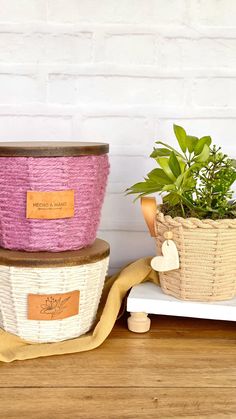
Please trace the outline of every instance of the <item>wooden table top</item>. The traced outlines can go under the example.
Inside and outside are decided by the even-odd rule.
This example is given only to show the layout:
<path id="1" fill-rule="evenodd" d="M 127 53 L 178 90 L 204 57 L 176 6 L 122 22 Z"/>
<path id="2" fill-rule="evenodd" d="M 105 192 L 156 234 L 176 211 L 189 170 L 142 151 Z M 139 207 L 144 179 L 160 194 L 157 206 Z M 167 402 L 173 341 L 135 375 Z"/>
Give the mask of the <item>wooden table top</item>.
<path id="1" fill-rule="evenodd" d="M 98 348 L 90 352 L 44 358 L 7 364 L 0 363 L 0 394 L 1 418 L 42 419 L 81 419 L 116 419 L 197 418 L 236 418 L 236 323 L 160 316 L 153 316 L 151 330 L 146 334 L 138 335 L 127 330 L 125 317 L 119 320 L 108 339 Z"/>

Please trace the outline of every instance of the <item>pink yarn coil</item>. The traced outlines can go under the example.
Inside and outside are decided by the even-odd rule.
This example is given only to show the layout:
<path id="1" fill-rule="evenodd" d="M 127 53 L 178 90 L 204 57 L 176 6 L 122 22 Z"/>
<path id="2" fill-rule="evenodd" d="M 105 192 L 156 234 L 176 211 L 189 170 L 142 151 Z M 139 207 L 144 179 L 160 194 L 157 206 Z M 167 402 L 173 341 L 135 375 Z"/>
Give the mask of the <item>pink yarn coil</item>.
<path id="1" fill-rule="evenodd" d="M 46 251 L 57 252 L 69 250 L 77 250 L 92 244 L 95 239 L 100 219 L 101 209 L 103 203 L 109 169 L 108 154 L 94 155 L 67 157 L 0 157 L 0 246 L 9 249 L 31 251 Z M 26 218 L 26 191 L 57 191 L 74 189 L 75 197 L 75 216 L 70 218 L 47 220 Z"/>

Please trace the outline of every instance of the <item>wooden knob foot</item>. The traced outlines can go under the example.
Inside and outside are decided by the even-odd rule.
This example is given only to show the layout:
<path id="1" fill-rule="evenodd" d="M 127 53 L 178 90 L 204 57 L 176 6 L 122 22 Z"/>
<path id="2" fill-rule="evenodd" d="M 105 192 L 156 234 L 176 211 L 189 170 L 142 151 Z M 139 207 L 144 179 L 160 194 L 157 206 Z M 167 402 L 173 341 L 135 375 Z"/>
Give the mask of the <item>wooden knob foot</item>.
<path id="1" fill-rule="evenodd" d="M 128 329 L 133 332 L 138 333 L 144 333 L 150 330 L 151 322 L 150 318 L 148 317 L 147 313 L 141 312 L 132 312 L 130 316 L 127 321 L 128 325 Z"/>

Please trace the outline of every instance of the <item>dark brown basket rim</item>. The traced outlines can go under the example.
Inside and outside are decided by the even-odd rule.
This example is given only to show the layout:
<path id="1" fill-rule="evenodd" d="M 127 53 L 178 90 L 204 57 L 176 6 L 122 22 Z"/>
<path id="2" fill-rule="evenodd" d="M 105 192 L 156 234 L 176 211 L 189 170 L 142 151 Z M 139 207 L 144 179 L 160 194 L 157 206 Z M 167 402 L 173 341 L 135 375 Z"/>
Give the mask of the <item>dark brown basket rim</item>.
<path id="1" fill-rule="evenodd" d="M 33 141 L 31 142 L 0 142 L 0 157 L 59 157 L 70 156 L 93 155 L 98 155 L 105 154 L 109 152 L 109 143 L 89 142 L 71 142 L 59 141 L 55 142 L 51 141 Z"/>
<path id="2" fill-rule="evenodd" d="M 109 256 L 110 252 L 110 248 L 109 244 L 105 241 L 100 239 L 96 239 L 93 245 L 77 251 L 48 252 L 35 252 L 17 251 L 0 248 L 0 265 L 11 266 L 44 268 L 57 267 L 66 267 L 82 265 L 93 263 L 104 259 Z"/>

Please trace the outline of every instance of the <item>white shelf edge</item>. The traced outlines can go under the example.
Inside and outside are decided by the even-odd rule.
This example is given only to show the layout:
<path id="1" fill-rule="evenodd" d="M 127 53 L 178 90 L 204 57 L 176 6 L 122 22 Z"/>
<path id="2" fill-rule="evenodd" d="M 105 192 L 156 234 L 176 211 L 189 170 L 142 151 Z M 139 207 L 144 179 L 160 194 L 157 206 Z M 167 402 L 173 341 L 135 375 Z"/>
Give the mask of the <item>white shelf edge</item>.
<path id="1" fill-rule="evenodd" d="M 133 287 L 127 300 L 127 311 L 132 312 L 144 312 L 148 314 L 154 314 L 185 317 L 208 319 L 217 320 L 236 321 L 236 299 L 227 301 L 206 303 L 189 301 L 184 301 L 178 300 L 173 297 L 165 295 L 158 286 L 157 286 L 149 282 Z"/>

